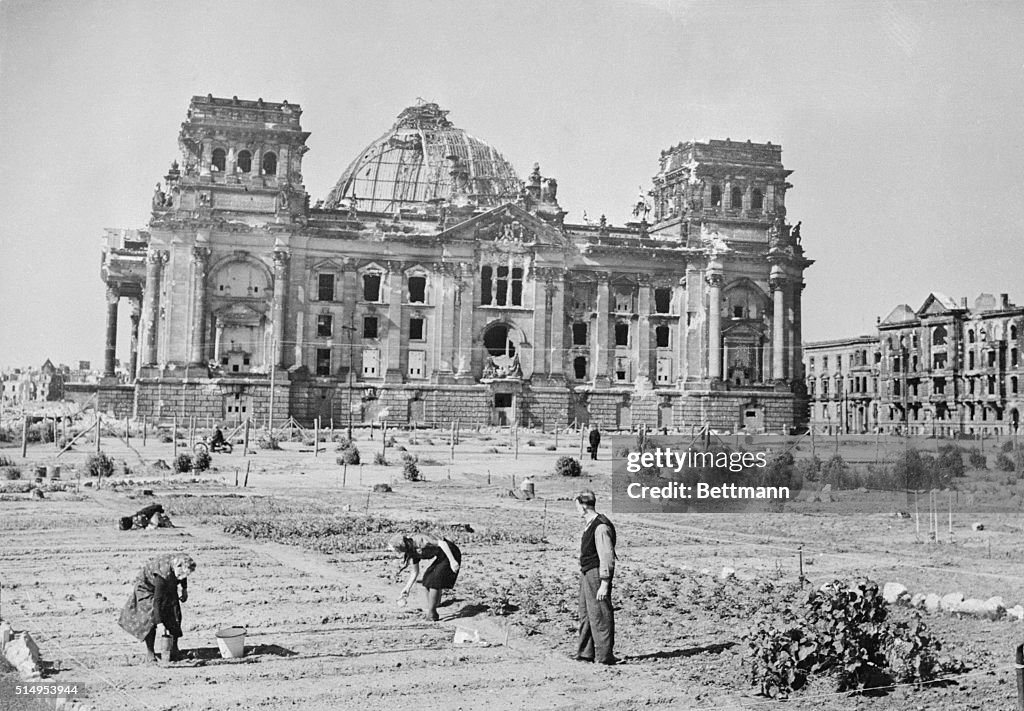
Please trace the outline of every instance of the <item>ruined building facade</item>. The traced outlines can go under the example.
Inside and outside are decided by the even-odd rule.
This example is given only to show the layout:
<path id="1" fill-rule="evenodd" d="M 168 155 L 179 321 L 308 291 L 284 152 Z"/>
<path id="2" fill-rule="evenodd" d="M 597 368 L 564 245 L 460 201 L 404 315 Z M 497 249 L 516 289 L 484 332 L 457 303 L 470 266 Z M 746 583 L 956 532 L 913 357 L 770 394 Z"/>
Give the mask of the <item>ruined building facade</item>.
<path id="1" fill-rule="evenodd" d="M 326 197 L 312 205 L 301 178 L 308 134 L 300 126 L 301 107 L 292 104 L 194 96 L 179 135 L 181 155 L 154 190 L 151 222 L 143 231 L 109 230 L 102 271 L 108 294 L 107 372 L 113 374 L 119 308 L 124 301 L 131 310 L 131 386 L 101 392 L 114 409 L 151 417 L 195 415 L 232 421 L 250 416 L 265 424 L 272 406 L 274 420 L 413 423 L 558 424 L 595 421 L 603 427 L 711 425 L 718 428 L 778 431 L 798 424 L 802 412 L 801 297 L 805 259 L 798 230 L 784 219 L 788 177 L 778 145 L 728 141 L 687 142 L 662 152 L 653 190 L 635 204 L 636 222 L 623 226 L 565 223 L 555 181 L 535 168 L 523 181 L 497 150 L 453 125 L 438 105 L 426 103 L 404 109 L 393 126 L 356 158 Z"/>
<path id="2" fill-rule="evenodd" d="M 858 433 L 881 432 L 942 436 L 1016 434 L 1024 406 L 1024 366 L 1020 357 L 1024 349 L 1024 308 L 1010 302 L 1007 294 L 981 294 L 970 306 L 965 298 L 958 302 L 934 291 L 916 311 L 903 303 L 878 323 L 876 335 L 851 339 L 808 344 L 805 350 L 811 426 L 822 432 Z"/>

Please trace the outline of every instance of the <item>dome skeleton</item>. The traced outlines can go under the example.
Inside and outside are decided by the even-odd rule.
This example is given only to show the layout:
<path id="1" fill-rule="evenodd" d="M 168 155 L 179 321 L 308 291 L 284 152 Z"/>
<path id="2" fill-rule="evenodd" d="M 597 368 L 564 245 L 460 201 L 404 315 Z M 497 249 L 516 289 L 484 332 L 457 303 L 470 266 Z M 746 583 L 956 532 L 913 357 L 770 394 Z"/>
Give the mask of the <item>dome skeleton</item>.
<path id="1" fill-rule="evenodd" d="M 466 173 L 466 188 L 471 199 L 482 206 L 492 206 L 514 199 L 522 189 L 522 184 L 511 165 L 494 148 L 453 125 L 446 117 L 448 112 L 433 103 L 423 103 L 404 109 L 390 130 L 367 147 L 345 171 L 326 199 L 324 206 L 332 210 L 351 200 L 360 211 L 386 212 L 448 199 L 453 191 L 452 160 Z"/>

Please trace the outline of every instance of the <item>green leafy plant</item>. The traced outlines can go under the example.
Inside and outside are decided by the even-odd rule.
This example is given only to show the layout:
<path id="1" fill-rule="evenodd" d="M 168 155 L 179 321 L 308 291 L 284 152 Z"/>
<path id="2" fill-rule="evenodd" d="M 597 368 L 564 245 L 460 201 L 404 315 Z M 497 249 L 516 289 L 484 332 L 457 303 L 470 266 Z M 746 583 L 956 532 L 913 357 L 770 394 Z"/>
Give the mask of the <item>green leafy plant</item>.
<path id="1" fill-rule="evenodd" d="M 403 476 L 406 480 L 415 482 L 421 480 L 421 475 L 416 463 L 413 459 L 407 459 L 403 465 Z"/>
<path id="2" fill-rule="evenodd" d="M 360 463 L 360 453 L 353 440 L 347 439 L 343 439 L 338 444 L 335 450 L 341 454 L 337 459 L 337 463 L 340 465 L 344 464 L 357 465 Z"/>

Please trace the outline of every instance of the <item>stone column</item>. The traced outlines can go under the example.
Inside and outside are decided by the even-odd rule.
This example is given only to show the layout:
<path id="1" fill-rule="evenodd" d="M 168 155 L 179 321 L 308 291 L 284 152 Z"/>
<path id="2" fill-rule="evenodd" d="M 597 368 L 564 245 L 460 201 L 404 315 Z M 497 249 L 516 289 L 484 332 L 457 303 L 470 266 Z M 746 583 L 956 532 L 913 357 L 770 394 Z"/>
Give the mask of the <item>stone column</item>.
<path id="1" fill-rule="evenodd" d="M 389 272 L 386 276 L 386 283 L 381 285 L 382 290 L 387 288 L 387 305 L 388 321 L 385 339 L 385 352 L 382 366 L 386 382 L 400 382 L 404 380 L 403 362 L 407 362 L 402 356 L 403 307 L 404 279 L 402 264 L 398 262 L 389 263 Z"/>
<path id="2" fill-rule="evenodd" d="M 606 385 L 608 384 L 609 361 L 613 354 L 613 350 L 610 345 L 610 276 L 607 272 L 596 275 L 598 279 L 596 305 L 596 316 L 594 350 L 594 362 L 592 370 L 595 383 L 599 381 Z"/>
<path id="3" fill-rule="evenodd" d="M 709 285 L 708 334 L 708 376 L 711 381 L 721 380 L 722 376 L 721 329 L 721 288 L 724 282 L 724 278 L 722 274 L 722 265 L 714 260 L 709 263 L 707 271 L 707 281 Z"/>
<path id="4" fill-rule="evenodd" d="M 774 380 L 781 381 L 785 379 L 785 289 L 786 281 L 780 268 L 776 266 L 772 270 L 770 285 L 773 295 L 773 357 L 772 376 Z"/>
<path id="5" fill-rule="evenodd" d="M 142 357 L 143 365 L 156 365 L 157 359 L 157 339 L 162 268 L 167 259 L 167 251 L 152 251 L 147 254 L 146 277 L 144 291 L 142 317 L 145 330 L 143 341 L 143 353 Z"/>
<path id="6" fill-rule="evenodd" d="M 552 293 L 551 276 L 549 270 L 544 268 L 531 267 L 530 281 L 533 292 L 534 307 L 533 312 L 533 334 L 534 342 L 532 371 L 534 375 L 539 376 L 548 372 L 547 361 L 549 356 L 548 347 L 550 336 L 550 309 Z"/>
<path id="7" fill-rule="evenodd" d="M 638 315 L 637 330 L 635 338 L 634 354 L 638 361 L 637 380 L 651 383 L 651 337 L 650 320 L 652 287 L 648 276 L 642 274 L 639 281 L 638 302 Z"/>
<path id="8" fill-rule="evenodd" d="M 551 301 L 549 309 L 549 318 L 550 326 L 548 340 L 550 350 L 549 355 L 548 372 L 551 377 L 561 378 L 564 372 L 565 324 L 565 274 L 561 269 L 554 271 L 553 279 L 551 283 Z"/>
<path id="9" fill-rule="evenodd" d="M 792 302 L 791 307 L 793 315 L 792 336 L 791 335 L 792 345 L 791 368 L 792 380 L 804 381 L 804 366 L 802 360 L 802 292 L 806 284 L 801 280 L 793 283 L 791 298 Z"/>
<path id="10" fill-rule="evenodd" d="M 104 376 L 113 377 L 115 373 L 118 306 L 120 295 L 117 285 L 108 284 L 106 295 L 107 299 L 107 323 L 104 368 Z"/>
<path id="11" fill-rule="evenodd" d="M 277 249 L 273 252 L 274 268 L 274 284 L 272 324 L 273 348 L 270 365 L 274 367 L 283 367 L 285 306 L 287 286 L 287 264 L 290 256 L 288 252 L 282 249 Z"/>
<path id="12" fill-rule="evenodd" d="M 207 247 L 195 246 L 192 253 L 193 282 L 192 280 L 193 306 L 192 337 L 190 361 L 195 364 L 205 363 L 205 333 L 204 326 L 206 322 L 206 278 L 207 264 L 210 251 Z"/>
<path id="13" fill-rule="evenodd" d="M 455 312 L 455 319 L 457 331 L 456 343 L 458 344 L 455 358 L 457 377 L 468 378 L 472 376 L 474 322 L 473 321 L 475 292 L 473 288 L 474 280 L 473 268 L 472 264 L 462 263 L 459 268 L 459 276 L 456 281 L 457 287 L 457 301 L 458 305 Z"/>
<path id="14" fill-rule="evenodd" d="M 139 329 L 142 306 L 141 299 L 137 298 L 132 298 L 130 319 L 131 323 L 130 340 L 130 366 L 129 370 L 131 381 L 135 380 L 138 367 L 138 357 Z"/>
<path id="15" fill-rule="evenodd" d="M 442 263 L 435 266 L 431 294 L 432 300 L 436 305 L 432 318 L 428 319 L 428 325 L 438 336 L 436 355 L 428 359 L 430 367 L 434 373 L 453 374 L 456 368 L 455 353 L 455 345 L 457 337 L 457 311 L 462 288 L 457 282 L 457 277 L 451 264 Z"/>

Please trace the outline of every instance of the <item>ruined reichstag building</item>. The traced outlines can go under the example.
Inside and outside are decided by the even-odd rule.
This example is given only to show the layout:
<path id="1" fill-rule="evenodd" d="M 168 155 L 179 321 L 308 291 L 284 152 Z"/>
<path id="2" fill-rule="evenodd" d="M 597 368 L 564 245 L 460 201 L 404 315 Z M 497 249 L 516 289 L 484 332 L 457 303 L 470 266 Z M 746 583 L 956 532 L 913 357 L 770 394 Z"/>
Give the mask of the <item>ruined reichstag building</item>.
<path id="1" fill-rule="evenodd" d="M 99 389 L 102 408 L 153 418 L 190 415 L 234 422 L 250 416 L 264 424 L 273 408 L 274 421 L 368 422 L 556 425 L 591 422 L 612 429 L 638 425 L 683 428 L 707 423 L 716 428 L 778 431 L 801 423 L 805 409 L 801 347 L 801 295 L 806 259 L 797 226 L 786 221 L 787 176 L 779 145 L 719 140 L 681 143 L 660 152 L 651 191 L 635 205 L 636 221 L 622 226 L 565 223 L 556 180 L 534 169 L 522 176 L 495 148 L 455 126 L 438 105 L 425 102 L 402 110 L 393 126 L 356 156 L 326 197 L 310 200 L 301 176 L 307 138 L 294 103 L 193 96 L 179 136 L 181 154 L 154 190 L 151 219 L 146 230 L 109 230 L 101 268 L 109 299 L 105 373 L 115 376 L 118 308 L 130 307 L 132 332 L 122 383 L 112 377 Z"/>

